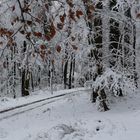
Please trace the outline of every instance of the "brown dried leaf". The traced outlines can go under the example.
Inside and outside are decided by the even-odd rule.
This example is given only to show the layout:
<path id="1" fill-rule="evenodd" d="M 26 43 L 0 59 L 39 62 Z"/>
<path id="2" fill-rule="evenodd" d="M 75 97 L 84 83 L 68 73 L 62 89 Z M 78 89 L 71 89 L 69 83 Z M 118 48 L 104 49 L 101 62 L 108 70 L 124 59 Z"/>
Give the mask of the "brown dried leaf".
<path id="1" fill-rule="evenodd" d="M 62 46 L 58 45 L 56 47 L 57 52 L 60 53 L 61 51 L 61 47 Z"/>
<path id="2" fill-rule="evenodd" d="M 76 11 L 76 15 L 79 19 L 80 17 L 81 16 L 83 15 L 83 12 L 80 10 L 78 10 Z"/>
<path id="3" fill-rule="evenodd" d="M 44 45 L 40 45 L 40 47 L 42 50 L 46 49 L 46 46 Z"/>
<path id="4" fill-rule="evenodd" d="M 60 20 L 63 24 L 65 20 L 65 16 L 63 15 L 64 16 L 60 15 Z"/>
<path id="5" fill-rule="evenodd" d="M 75 51 L 76 50 L 78 49 L 79 48 L 74 45 L 72 45 L 72 47 Z"/>
<path id="6" fill-rule="evenodd" d="M 94 5 L 90 5 L 89 4 L 88 9 L 92 14 L 94 10 L 95 12 L 95 8 Z"/>
<path id="7" fill-rule="evenodd" d="M 56 32 L 55 25 L 54 27 L 53 21 L 50 26 L 49 24 L 49 28 L 48 26 L 49 30 L 48 32 L 45 36 L 45 38 L 49 41 L 55 36 Z"/>
<path id="8" fill-rule="evenodd" d="M 140 18 L 140 13 L 137 13 L 136 18 Z"/>
<path id="9" fill-rule="evenodd" d="M 66 1 L 70 7 L 71 7 L 75 6 L 73 4 L 73 0 L 66 0 Z"/>
<path id="10" fill-rule="evenodd" d="M 37 37 L 42 37 L 42 33 L 40 32 L 33 32 L 33 35 Z"/>

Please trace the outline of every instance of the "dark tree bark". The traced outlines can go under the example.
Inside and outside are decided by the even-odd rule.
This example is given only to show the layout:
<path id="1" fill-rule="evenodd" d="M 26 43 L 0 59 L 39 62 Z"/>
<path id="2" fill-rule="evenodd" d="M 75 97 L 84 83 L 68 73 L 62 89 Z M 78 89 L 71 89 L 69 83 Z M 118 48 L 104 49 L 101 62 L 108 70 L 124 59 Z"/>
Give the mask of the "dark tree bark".
<path id="1" fill-rule="evenodd" d="M 28 96 L 29 94 L 29 80 L 31 79 L 27 78 L 29 73 L 27 73 L 29 72 L 24 69 L 22 72 L 22 96 Z"/>
<path id="2" fill-rule="evenodd" d="M 68 65 L 68 61 L 67 59 L 64 65 L 64 89 L 68 88 L 67 87 L 67 75 Z"/>
<path id="3" fill-rule="evenodd" d="M 22 76 L 21 90 L 22 94 L 21 92 L 22 96 L 28 96 L 29 94 L 29 87 L 30 75 L 29 77 L 30 74 L 28 68 L 28 60 L 26 60 L 26 64 L 22 71 L 21 77 Z M 24 41 L 23 46 L 23 53 L 25 53 L 27 48 L 27 45 L 26 41 Z"/>
<path id="4" fill-rule="evenodd" d="M 98 92 L 99 95 L 100 101 L 101 99 L 100 103 L 100 107 L 104 109 L 104 111 L 108 111 L 109 109 L 106 103 L 106 95 L 104 89 L 98 91 L 99 93 Z"/>
<path id="5" fill-rule="evenodd" d="M 122 40 L 123 42 L 122 38 L 123 39 L 119 26 L 120 26 L 119 21 L 115 20 L 114 18 L 110 18 L 110 42 L 111 42 L 109 46 L 109 49 L 112 57 L 110 59 L 110 68 L 114 68 L 117 64 L 118 60 L 121 59 L 121 66 L 119 67 L 123 67 L 124 65 L 124 61 L 122 56 L 120 59 L 120 56 L 123 51 L 122 52 L 124 45 L 123 47 Z M 112 9 L 117 3 L 117 0 L 113 0 L 109 2 L 109 5 L 111 11 Z M 119 96 L 123 96 L 122 89 L 120 88 L 118 88 L 117 95 Z M 113 9 L 114 11 L 118 12 L 118 9 Z M 119 51 L 120 49 L 120 53 Z"/>
<path id="6" fill-rule="evenodd" d="M 31 72 L 31 83 L 32 91 L 34 91 L 34 83 L 33 74 Z"/>
<path id="7" fill-rule="evenodd" d="M 121 39 L 120 36 L 121 36 L 119 26 L 119 22 L 114 19 L 115 18 L 110 18 L 110 42 L 111 42 L 109 46 L 109 50 L 110 50 L 112 56 L 110 60 L 110 68 L 114 67 L 116 64 L 118 56 L 116 55 L 118 51 L 118 49 L 122 49 L 122 47 L 120 39 Z M 117 4 L 117 0 L 110 0 L 109 6 L 111 11 L 113 7 Z M 118 12 L 118 9 L 114 9 L 114 11 Z"/>
<path id="8" fill-rule="evenodd" d="M 138 82 L 137 81 L 138 77 L 137 79 L 136 65 L 136 27 L 137 26 L 133 25 L 133 38 L 134 36 L 133 41 L 133 65 L 134 73 L 133 71 L 134 77 L 134 82 L 137 89 L 138 87 Z"/>
<path id="9" fill-rule="evenodd" d="M 72 69 L 73 64 L 72 66 L 72 61 L 71 59 L 70 65 L 69 78 L 69 89 L 73 88 L 72 87 L 72 71 L 73 67 Z"/>
<path id="10" fill-rule="evenodd" d="M 85 1 L 83 2 L 86 10 L 87 16 L 88 17 L 90 17 L 87 23 L 87 24 L 89 28 L 91 34 L 94 30 L 94 34 L 92 37 L 90 33 L 89 35 L 89 39 L 88 41 L 90 45 L 93 44 L 93 50 L 91 50 L 90 56 L 95 58 L 96 66 L 96 73 L 93 80 L 96 80 L 97 77 L 102 75 L 103 71 L 102 58 L 103 39 L 102 26 L 102 15 L 101 17 L 100 13 L 96 13 L 93 15 L 92 16 L 88 6 L 88 2 Z M 101 91 L 100 94 L 98 93 L 101 87 L 100 86 L 98 90 L 93 89 L 92 96 L 91 98 L 92 102 L 96 102 L 97 97 L 103 98 L 102 99 L 101 103 L 103 104 L 102 106 L 104 110 L 105 111 L 106 111 L 110 108 L 107 107 L 106 101 L 104 97 L 105 96 L 106 96 L 105 92 L 104 91 L 104 95 Z M 99 1 L 96 5 L 95 9 L 103 9 L 102 1 Z"/>
<path id="11" fill-rule="evenodd" d="M 132 63 L 133 71 L 133 76 L 135 87 L 138 88 L 137 78 L 138 80 L 137 76 L 136 67 L 136 26 L 134 22 L 132 20 L 131 22 L 131 26 L 130 24 L 127 28 L 126 26 L 126 32 L 128 30 L 129 32 L 129 28 L 132 28 L 133 42 L 132 41 L 133 53 L 133 57 L 132 55 L 133 59 L 133 63 L 132 61 L 133 65 Z M 130 18 L 131 21 L 132 18 L 131 13 L 131 9 L 129 6 L 128 8 L 125 12 L 125 14 L 124 12 L 125 16 Z M 131 41 L 131 36 L 128 34 L 126 34 L 125 39 L 126 42 L 130 44 L 131 44 L 130 39 Z M 126 2 L 127 4 L 127 1 Z M 126 54 L 127 56 L 127 53 Z"/>

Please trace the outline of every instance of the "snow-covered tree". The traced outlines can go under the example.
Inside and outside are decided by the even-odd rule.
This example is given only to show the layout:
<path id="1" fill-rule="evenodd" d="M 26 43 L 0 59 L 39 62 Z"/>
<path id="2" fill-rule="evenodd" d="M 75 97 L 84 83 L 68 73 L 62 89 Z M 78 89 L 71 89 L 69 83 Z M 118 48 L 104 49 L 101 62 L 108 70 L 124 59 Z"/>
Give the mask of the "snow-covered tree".
<path id="1" fill-rule="evenodd" d="M 61 0 L 63 1 L 55 0 L 9 0 L 0 2 L 0 59 L 1 57 L 0 64 L 1 69 L 0 72 L 0 89 L 2 94 L 9 94 L 14 97 L 19 96 L 19 90 L 21 90 L 21 95 L 25 96 L 29 95 L 31 90 L 42 88 L 50 88 L 52 92 L 55 85 L 56 86 L 61 85 L 61 88 L 71 88 L 84 85 L 84 83 L 91 81 L 93 90 L 92 100 L 93 102 L 100 101 L 100 107 L 104 110 L 108 110 L 107 101 L 110 95 L 123 96 L 126 92 L 125 88 L 129 85 L 135 85 L 130 88 L 138 87 L 137 74 L 137 64 L 136 62 L 137 58 L 136 51 L 137 29 L 136 22 L 139 18 L 139 13 L 138 1 L 132 0 Z"/>

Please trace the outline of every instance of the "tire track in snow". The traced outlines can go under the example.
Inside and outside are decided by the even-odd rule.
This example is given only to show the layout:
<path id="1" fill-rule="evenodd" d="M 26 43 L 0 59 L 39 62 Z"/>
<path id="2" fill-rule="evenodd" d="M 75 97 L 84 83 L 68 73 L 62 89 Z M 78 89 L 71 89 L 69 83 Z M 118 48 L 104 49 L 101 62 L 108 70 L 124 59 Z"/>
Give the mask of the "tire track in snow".
<path id="1" fill-rule="evenodd" d="M 52 103 L 62 99 L 65 97 L 73 96 L 79 94 L 84 93 L 80 91 L 88 91 L 92 89 L 83 89 L 85 90 L 80 90 L 72 91 L 68 93 L 65 93 L 58 95 L 50 97 L 49 97 L 35 101 L 28 103 L 17 106 L 3 110 L 0 111 L 0 121 L 5 120 L 3 119 L 7 119 L 14 116 L 24 113 L 28 111 L 30 111 L 37 108 L 44 106 L 44 105 Z"/>

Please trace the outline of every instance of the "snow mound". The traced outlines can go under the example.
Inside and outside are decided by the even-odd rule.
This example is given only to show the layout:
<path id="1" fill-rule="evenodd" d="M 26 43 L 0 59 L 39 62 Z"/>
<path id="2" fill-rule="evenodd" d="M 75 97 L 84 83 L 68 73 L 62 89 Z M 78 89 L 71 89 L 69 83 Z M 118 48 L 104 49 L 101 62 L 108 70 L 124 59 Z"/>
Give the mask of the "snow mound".
<path id="1" fill-rule="evenodd" d="M 109 120 L 95 120 L 95 121 L 88 123 L 80 121 L 79 123 L 74 123 L 73 125 L 63 124 L 58 125 L 51 128 L 46 132 L 45 131 L 43 132 L 38 133 L 32 140 L 93 140 L 93 138 L 102 134 L 106 135 L 107 134 L 111 136 L 119 129 L 123 130 L 121 125 L 121 123 L 119 128 L 115 125 Z"/>
<path id="2" fill-rule="evenodd" d="M 31 137 L 33 136 L 27 138 L 26 136 L 26 140 L 28 139 L 29 140 L 88 140 L 86 139 L 90 140 L 90 137 L 94 138 L 92 136 L 94 135 L 91 135 L 96 133 L 94 132 L 92 132 L 92 133 L 87 130 L 88 129 L 83 129 L 79 127 L 79 128 L 75 125 L 73 126 L 64 124 L 60 124 L 60 125 L 55 126 L 50 129 L 46 132 L 45 131 L 43 132 L 39 132 L 35 137 Z"/>
<path id="3" fill-rule="evenodd" d="M 44 132 L 43 134 L 42 132 L 38 134 L 36 139 L 34 140 L 61 140 L 66 136 L 64 135 L 69 135 L 75 131 L 72 127 L 73 126 L 69 126 L 64 124 L 61 124 L 53 127 L 46 133 Z"/>

